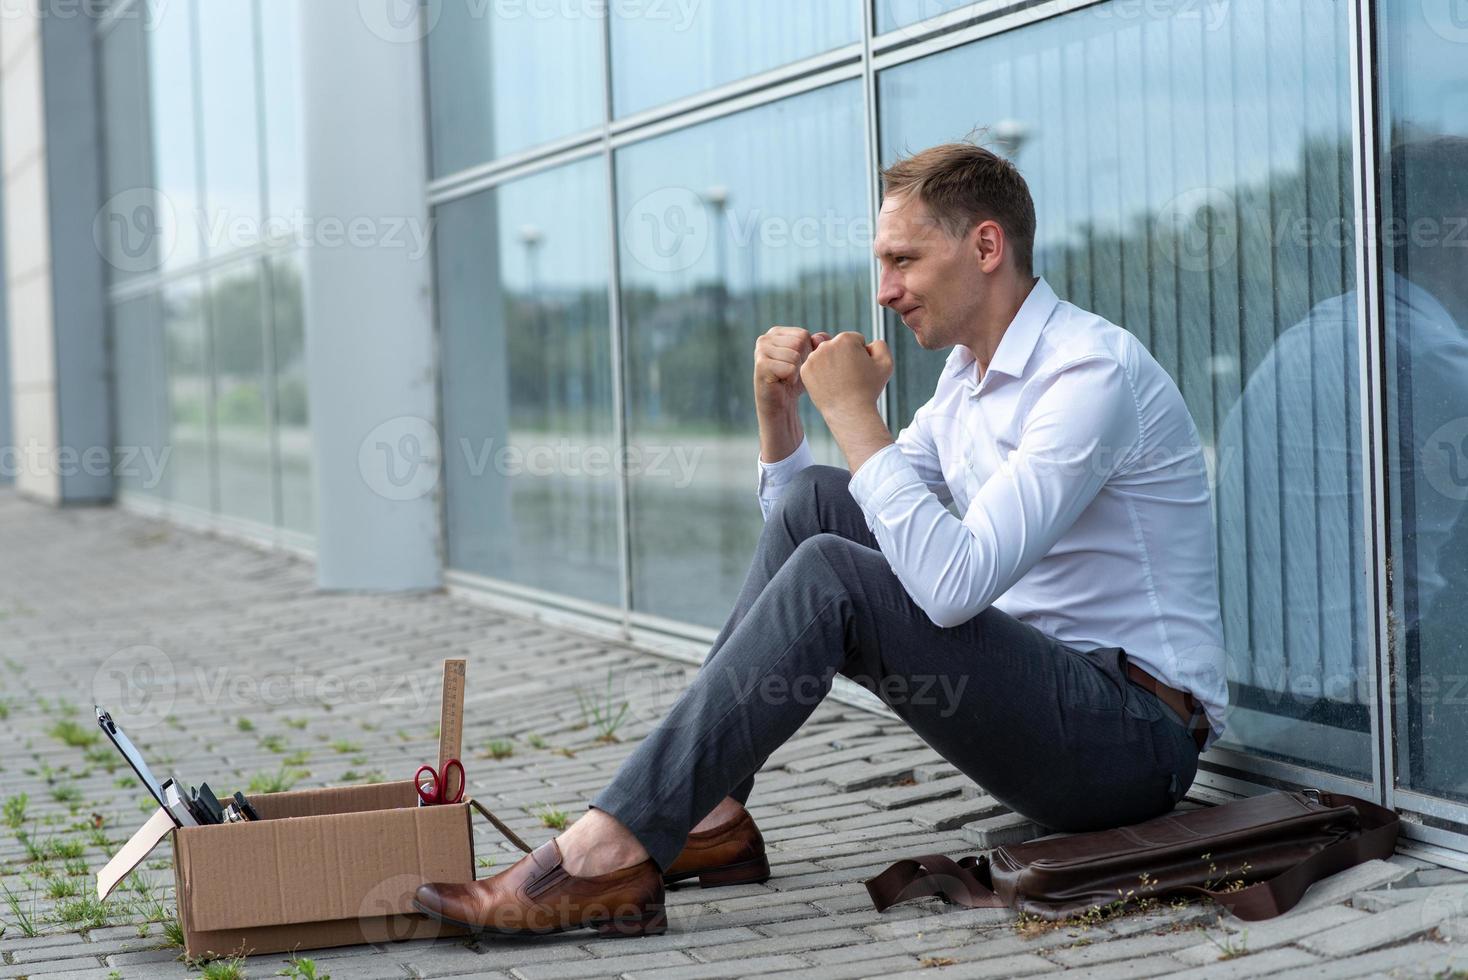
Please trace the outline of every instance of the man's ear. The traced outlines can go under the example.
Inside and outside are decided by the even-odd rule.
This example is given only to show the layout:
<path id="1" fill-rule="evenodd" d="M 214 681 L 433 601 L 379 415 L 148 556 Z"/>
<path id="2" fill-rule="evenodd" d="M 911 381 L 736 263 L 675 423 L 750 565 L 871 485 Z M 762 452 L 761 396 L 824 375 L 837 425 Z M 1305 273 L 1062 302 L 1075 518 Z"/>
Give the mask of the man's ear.
<path id="1" fill-rule="evenodd" d="M 978 259 L 980 270 L 986 274 L 991 274 L 997 270 L 1002 263 L 1007 246 L 1003 229 L 996 221 L 990 219 L 979 222 L 970 232 L 971 246 Z"/>

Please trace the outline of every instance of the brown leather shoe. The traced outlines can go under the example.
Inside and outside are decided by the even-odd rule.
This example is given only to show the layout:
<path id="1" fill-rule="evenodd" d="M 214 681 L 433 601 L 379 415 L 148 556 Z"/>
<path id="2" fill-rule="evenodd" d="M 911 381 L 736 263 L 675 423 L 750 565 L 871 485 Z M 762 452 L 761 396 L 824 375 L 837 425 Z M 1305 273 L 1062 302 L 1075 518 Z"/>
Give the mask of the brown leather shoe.
<path id="1" fill-rule="evenodd" d="M 668 884 L 697 876 L 701 887 L 763 882 L 771 876 L 762 836 L 749 812 L 741 806 L 735 817 L 721 825 L 689 835 L 684 848 L 675 861 L 662 874 L 663 881 Z"/>
<path id="2" fill-rule="evenodd" d="M 552 838 L 497 875 L 470 883 L 432 883 L 419 886 L 413 905 L 430 917 L 475 931 L 520 935 L 543 934 L 588 927 L 597 929 L 600 934 L 633 936 L 665 933 L 664 884 L 655 864 L 650 858 L 633 866 L 597 876 L 579 877 L 569 874 L 563 866 L 558 843 Z"/>

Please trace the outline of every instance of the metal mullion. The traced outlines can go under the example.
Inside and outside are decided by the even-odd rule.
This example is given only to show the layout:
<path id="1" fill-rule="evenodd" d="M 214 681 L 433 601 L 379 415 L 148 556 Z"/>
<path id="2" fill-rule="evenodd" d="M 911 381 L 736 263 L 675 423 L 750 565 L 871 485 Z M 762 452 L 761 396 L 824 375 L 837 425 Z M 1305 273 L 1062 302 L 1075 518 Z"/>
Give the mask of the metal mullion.
<path id="1" fill-rule="evenodd" d="M 433 368 L 433 420 L 441 450 L 440 462 L 441 490 L 436 495 L 435 517 L 441 582 L 447 583 L 450 569 L 448 485 L 441 451 L 447 435 L 443 362 L 444 340 L 442 335 L 438 246 L 436 233 L 429 235 L 427 257 L 430 286 L 428 291 L 430 332 L 432 346 L 431 361 Z M 422 114 L 423 126 L 421 151 L 424 155 L 430 178 L 433 164 L 431 94 L 428 60 L 428 32 L 424 31 L 417 45 L 420 94 L 419 110 Z M 425 194 L 425 213 L 431 230 L 437 227 L 432 196 Z M 419 10 L 420 19 L 427 11 Z M 303 320 L 303 329 L 310 328 Z M 425 186 L 432 187 L 431 178 Z"/>
<path id="2" fill-rule="evenodd" d="M 823 75 L 834 68 L 860 64 L 865 41 L 857 41 L 721 85 L 618 119 L 612 115 L 611 93 L 608 87 L 608 116 L 611 132 L 616 136 L 651 130 L 666 131 L 665 123 L 694 115 L 723 103 L 742 100 L 771 101 L 759 97 L 771 90 L 782 89 L 814 76 Z"/>
<path id="3" fill-rule="evenodd" d="M 512 167 L 490 169 L 471 180 L 464 180 L 446 184 L 430 184 L 428 190 L 428 200 L 431 207 L 461 199 L 524 177 L 553 170 L 566 165 L 599 155 L 604 151 L 603 137 L 599 136 L 595 142 L 579 144 L 561 153 L 520 163 Z"/>
<path id="4" fill-rule="evenodd" d="M 1379 205 L 1375 175 L 1376 137 L 1376 85 L 1374 27 L 1370 0 L 1356 0 L 1349 6 L 1352 125 L 1353 206 L 1357 229 L 1355 240 L 1356 286 L 1362 456 L 1367 468 L 1363 506 L 1364 570 L 1368 578 L 1367 601 L 1372 641 L 1369 647 L 1375 694 L 1371 712 L 1373 771 L 1378 782 L 1378 799 L 1384 806 L 1395 807 L 1395 761 L 1390 741 L 1393 730 L 1390 618 L 1391 587 L 1385 568 L 1390 556 L 1388 528 L 1389 500 L 1385 471 L 1387 448 L 1385 440 L 1385 347 L 1380 256 L 1377 237 Z"/>
<path id="5" fill-rule="evenodd" d="M 1251 749 L 1238 749 L 1215 746 L 1208 751 L 1205 763 L 1200 765 L 1197 774 L 1197 782 L 1239 792 L 1239 787 L 1252 784 L 1256 793 L 1259 786 L 1293 789 L 1307 787 L 1354 795 L 1371 795 L 1371 780 L 1322 770 L 1312 764 L 1293 762 L 1262 755 Z"/>
<path id="6" fill-rule="evenodd" d="M 610 333 L 614 438 L 614 459 L 626 459 L 628 431 L 624 393 L 625 375 L 623 325 L 621 311 L 619 221 L 613 147 L 611 143 L 611 122 L 614 110 L 613 94 L 611 14 L 603 18 L 603 60 L 604 114 L 599 148 L 603 159 L 608 221 L 608 314 Z M 617 535 L 618 539 L 620 628 L 623 638 L 631 636 L 632 571 L 630 495 L 630 481 L 626 466 L 616 466 Z"/>
<path id="7" fill-rule="evenodd" d="M 891 32 L 874 39 L 874 68 L 879 71 L 991 36 L 1103 3 L 1109 0 L 1050 0 L 1044 3 L 1023 5 L 1024 0 L 993 0 L 957 10 L 933 19 L 934 24 L 962 24 L 986 13 L 990 15 L 983 20 L 915 41 L 912 27 Z"/>
<path id="8" fill-rule="evenodd" d="M 210 513 L 217 517 L 221 512 L 220 478 L 217 421 L 218 386 L 215 361 L 214 314 L 210 289 L 211 278 L 206 270 L 198 275 L 201 325 L 203 333 L 203 367 L 207 377 L 206 432 L 210 494 Z M 196 229 L 196 237 L 202 259 L 207 261 L 213 254 L 204 228 L 208 225 L 209 199 L 205 164 L 202 89 L 201 33 L 199 19 L 201 4 L 191 1 L 187 6 L 190 16 L 189 33 L 192 92 L 194 166 L 201 223 Z"/>
<path id="9" fill-rule="evenodd" d="M 543 588 L 527 585 L 502 578 L 447 567 L 444 573 L 444 585 L 452 592 L 460 591 L 476 596 L 486 596 L 531 604 L 539 609 L 573 613 L 579 616 L 604 622 L 617 631 L 618 636 L 625 639 L 625 617 L 619 607 L 577 597 Z"/>
<path id="10" fill-rule="evenodd" d="M 1468 829 L 1468 803 L 1453 800 L 1410 789 L 1393 790 L 1395 805 L 1407 810 L 1444 820 L 1456 822 Z"/>
<path id="11" fill-rule="evenodd" d="M 610 17 L 604 19 L 604 72 L 606 80 L 604 119 L 602 126 L 582 131 L 434 179 L 427 185 L 431 200 L 439 201 L 459 197 L 510 178 L 554 167 L 598 152 L 609 131 L 615 137 L 617 146 L 728 113 L 718 108 L 727 103 L 737 103 L 741 108 L 773 101 L 798 91 L 819 87 L 830 69 L 860 64 L 861 43 L 849 45 L 689 96 L 683 99 L 618 120 L 612 116 Z M 854 77 L 854 71 L 839 77 Z"/>
<path id="12" fill-rule="evenodd" d="M 874 4 L 867 0 L 861 0 L 863 32 L 861 60 L 865 131 L 866 199 L 869 231 L 875 237 L 881 194 L 879 174 L 880 154 L 876 81 L 872 63 L 872 44 L 876 29 Z M 873 340 L 888 341 L 885 318 L 878 300 L 880 277 L 880 263 L 869 248 L 869 306 Z M 895 375 L 885 389 L 877 405 L 881 418 L 891 429 L 892 419 L 896 416 L 897 380 Z"/>
<path id="13" fill-rule="evenodd" d="M 298 247 L 294 242 L 281 245 L 270 245 L 260 241 L 248 246 L 217 255 L 163 272 L 133 277 L 108 287 L 107 296 L 110 300 L 119 301 L 212 271 L 220 267 L 234 264 L 248 257 L 268 257 L 276 255 L 288 254 Z"/>
<path id="14" fill-rule="evenodd" d="M 430 180 L 426 186 L 430 200 L 444 200 L 463 196 L 473 190 L 463 190 L 466 186 L 475 190 L 511 179 L 505 175 L 549 169 L 598 151 L 604 134 L 604 127 L 586 130 L 482 163 Z"/>
<path id="15" fill-rule="evenodd" d="M 278 426 L 275 287 L 274 264 L 269 257 L 263 255 L 253 259 L 259 279 L 260 315 L 258 325 L 262 339 L 263 369 L 266 375 L 261 379 L 267 430 L 267 467 L 271 500 L 271 521 L 273 527 L 280 528 L 284 521 L 282 479 Z M 250 0 L 254 50 L 253 79 L 256 97 L 257 163 L 261 229 L 269 227 L 272 203 L 269 191 L 268 140 L 268 112 L 266 106 L 263 12 L 259 0 Z M 266 236 L 262 233 L 258 238 L 263 241 Z"/>
<path id="16" fill-rule="evenodd" d="M 863 65 L 860 59 L 852 59 L 815 74 L 806 75 L 771 88 L 766 88 L 717 102 L 683 114 L 633 129 L 614 130 L 611 135 L 611 146 L 618 148 L 666 134 L 691 128 L 700 124 L 780 101 L 801 94 L 842 82 L 862 77 Z"/>

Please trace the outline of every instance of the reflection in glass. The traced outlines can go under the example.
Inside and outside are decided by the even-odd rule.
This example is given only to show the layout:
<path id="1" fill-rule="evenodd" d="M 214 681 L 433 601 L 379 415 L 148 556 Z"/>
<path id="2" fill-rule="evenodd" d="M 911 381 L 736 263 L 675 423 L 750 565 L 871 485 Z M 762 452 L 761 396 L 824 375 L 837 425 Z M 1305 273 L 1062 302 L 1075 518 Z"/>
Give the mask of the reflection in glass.
<path id="1" fill-rule="evenodd" d="M 269 213 L 272 218 L 284 219 L 279 231 L 295 227 L 302 219 L 305 205 L 304 176 L 304 148 L 300 117 L 302 98 L 300 83 L 301 61 L 298 0 L 260 0 L 263 131 Z M 278 233 L 273 225 L 269 231 Z"/>
<path id="2" fill-rule="evenodd" d="M 213 486 L 211 452 L 209 353 L 203 297 L 198 280 L 191 278 L 166 285 L 161 292 L 168 406 L 169 468 L 171 474 L 169 499 L 203 511 L 213 512 Z"/>
<path id="3" fill-rule="evenodd" d="M 307 391 L 307 370 L 302 283 L 302 264 L 299 251 L 274 258 L 269 262 L 274 338 L 274 392 L 281 526 L 305 534 L 313 534 L 315 529 L 314 485 L 312 471 L 313 447 L 310 430 Z"/>
<path id="4" fill-rule="evenodd" d="M 1379 53 L 1383 76 L 1379 155 L 1384 322 L 1391 563 L 1391 615 L 1398 784 L 1422 792 L 1468 802 L 1468 379 L 1468 192 L 1468 63 L 1463 56 L 1468 24 L 1451 16 L 1451 4 L 1383 5 Z"/>
<path id="5" fill-rule="evenodd" d="M 911 26 L 954 9 L 972 4 L 975 0 L 871 0 L 875 3 L 876 17 L 876 30 L 880 34 Z"/>
<path id="6" fill-rule="evenodd" d="M 164 370 L 164 341 L 157 294 L 149 293 L 119 302 L 112 309 L 111 342 L 116 402 L 116 449 L 115 461 L 118 489 L 122 492 L 167 498 L 171 492 L 167 388 Z"/>
<path id="7" fill-rule="evenodd" d="M 601 125 L 604 119 L 604 21 L 591 13 L 591 5 L 519 4 L 446 2 L 427 38 L 427 51 L 434 175 L 442 176 L 560 137 Z"/>
<path id="8" fill-rule="evenodd" d="M 265 351 L 262 321 L 260 266 L 256 260 L 249 261 L 211 272 L 208 280 L 214 356 L 215 431 L 219 485 L 219 510 L 223 514 L 264 524 L 273 524 L 273 492 L 265 391 Z"/>
<path id="9" fill-rule="evenodd" d="M 1036 267 L 1063 297 L 1135 332 L 1176 381 L 1195 420 L 1215 478 L 1222 597 L 1233 707 L 1225 744 L 1367 778 L 1371 762 L 1362 541 L 1359 382 L 1357 373 L 1346 8 L 1329 0 L 1239 0 L 1216 19 L 1148 14 L 1135 4 L 1104 3 L 889 70 L 879 76 L 882 160 L 987 127 L 986 141 L 1018 162 L 1038 207 Z M 932 391 L 944 354 L 921 351 L 894 318 L 899 420 L 907 419 Z"/>
<path id="10" fill-rule="evenodd" d="M 815 331 L 863 330 L 869 321 L 871 236 L 865 202 L 862 101 L 858 82 L 843 83 L 627 147 L 616 158 L 622 301 L 625 326 L 633 608 L 687 622 L 718 627 L 731 609 L 762 526 L 755 490 L 758 443 L 752 389 L 753 349 L 756 338 L 772 325 L 797 325 Z M 824 425 L 805 398 L 801 416 L 819 462 L 842 463 Z"/>
<path id="11" fill-rule="evenodd" d="M 105 124 L 102 129 L 104 144 L 104 200 L 128 193 L 153 186 L 148 143 L 149 123 L 145 36 L 141 17 L 120 17 L 100 41 L 101 94 Z M 122 223 L 123 227 L 108 228 L 105 240 L 109 249 L 107 270 L 114 283 L 157 269 L 159 262 L 156 250 L 161 243 L 144 223 L 146 212 L 135 212 L 128 204 L 129 198 L 119 198 L 123 205 L 110 209 L 104 220 Z"/>
<path id="12" fill-rule="evenodd" d="M 598 159 L 573 164 L 439 206 L 436 214 L 448 550 L 451 567 L 611 605 L 621 603 L 608 286 L 608 233 L 605 165 Z"/>
<path id="13" fill-rule="evenodd" d="M 257 244 L 261 239 L 260 218 L 261 214 L 253 10 L 252 4 L 202 2 L 198 5 L 199 77 L 202 129 L 202 148 L 207 207 L 204 217 L 207 249 L 213 257 Z"/>
<path id="14" fill-rule="evenodd" d="M 149 100 L 152 110 L 152 152 L 156 187 L 159 195 L 157 220 L 147 230 L 158 235 L 159 255 L 163 268 L 176 268 L 195 262 L 201 257 L 202 220 L 195 150 L 195 85 L 192 42 L 193 5 L 185 3 L 145 4 L 149 16 L 148 47 Z"/>
<path id="15" fill-rule="evenodd" d="M 738 3 L 684 3 L 648 4 L 631 13 L 614 15 L 611 25 L 614 104 L 616 116 L 624 116 L 806 58 L 861 39 L 861 6 L 851 0 L 742 0 Z"/>

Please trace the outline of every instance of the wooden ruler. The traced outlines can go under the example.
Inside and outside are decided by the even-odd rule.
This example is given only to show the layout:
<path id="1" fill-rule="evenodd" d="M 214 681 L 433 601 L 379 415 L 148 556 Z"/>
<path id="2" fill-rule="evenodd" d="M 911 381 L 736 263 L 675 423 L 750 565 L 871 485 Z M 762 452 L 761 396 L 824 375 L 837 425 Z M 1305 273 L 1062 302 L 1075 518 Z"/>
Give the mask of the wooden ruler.
<path id="1" fill-rule="evenodd" d="M 443 674 L 438 771 L 442 774 L 449 759 L 461 759 L 465 686 L 466 663 L 465 659 L 445 659 L 443 666 Z"/>

